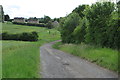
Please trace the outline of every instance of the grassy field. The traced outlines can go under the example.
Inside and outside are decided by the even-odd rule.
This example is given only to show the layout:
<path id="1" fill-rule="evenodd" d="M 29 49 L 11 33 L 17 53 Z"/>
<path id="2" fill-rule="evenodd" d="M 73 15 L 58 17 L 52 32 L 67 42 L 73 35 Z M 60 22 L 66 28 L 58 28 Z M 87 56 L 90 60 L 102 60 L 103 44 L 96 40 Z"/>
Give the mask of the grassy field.
<path id="1" fill-rule="evenodd" d="M 59 49 L 63 51 L 67 52 L 73 55 L 78 56 L 84 59 L 86 59 L 101 66 L 114 71 L 118 72 L 118 52 L 117 50 L 113 50 L 109 48 L 102 48 L 100 47 L 87 45 L 83 43 L 81 44 L 76 45 L 74 44 L 63 44 L 60 42 L 59 42 L 54 45 L 53 46 L 54 48 Z"/>
<path id="2" fill-rule="evenodd" d="M 2 77 L 5 78 L 37 78 L 41 77 L 39 71 L 40 73 L 40 58 L 39 47 L 44 44 L 55 40 L 59 40 L 60 38 L 60 34 L 57 30 L 53 29 L 50 29 L 39 27 L 30 26 L 16 25 L 9 23 L 4 23 L 3 26 L 3 32 L 6 32 L 14 34 L 16 33 L 29 32 L 35 31 L 38 32 L 39 36 L 39 40 L 36 42 L 28 42 L 20 41 L 16 41 L 8 40 L 10 41 L 4 40 L 2 42 L 2 61 L 3 59 L 2 64 Z M 49 33 L 50 30 L 50 35 Z"/>
<path id="3" fill-rule="evenodd" d="M 0 80 L 2 77 L 2 41 L 0 41 Z M 2 31 L 2 23 L 0 21 L 0 34 Z"/>
<path id="4" fill-rule="evenodd" d="M 0 80 L 2 77 L 2 41 L 0 41 Z"/>

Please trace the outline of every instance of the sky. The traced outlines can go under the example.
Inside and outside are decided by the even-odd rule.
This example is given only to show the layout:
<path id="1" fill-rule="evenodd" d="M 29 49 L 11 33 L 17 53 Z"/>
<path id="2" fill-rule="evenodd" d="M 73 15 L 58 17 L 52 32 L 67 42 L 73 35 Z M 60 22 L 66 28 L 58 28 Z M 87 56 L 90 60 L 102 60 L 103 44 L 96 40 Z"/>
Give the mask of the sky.
<path id="1" fill-rule="evenodd" d="M 72 10 L 79 6 L 81 4 L 87 4 L 91 5 L 91 4 L 96 2 L 98 0 L 0 0 L 0 5 L 2 5 L 4 10 L 4 14 L 8 14 L 9 15 L 11 19 L 15 17 L 23 17 L 27 18 L 32 17 L 38 17 L 36 18 L 44 17 L 44 15 L 49 16 L 52 18 L 56 18 L 63 17 L 72 12 Z"/>

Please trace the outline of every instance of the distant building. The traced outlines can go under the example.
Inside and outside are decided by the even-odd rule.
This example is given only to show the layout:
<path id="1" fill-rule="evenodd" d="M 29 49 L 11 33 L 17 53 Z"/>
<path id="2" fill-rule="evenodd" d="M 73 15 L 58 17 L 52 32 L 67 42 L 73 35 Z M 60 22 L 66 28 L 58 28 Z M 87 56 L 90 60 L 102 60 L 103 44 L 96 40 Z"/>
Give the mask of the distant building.
<path id="1" fill-rule="evenodd" d="M 39 19 L 35 18 L 29 18 L 27 21 L 27 23 L 39 24 Z"/>
<path id="2" fill-rule="evenodd" d="M 25 23 L 25 18 L 21 17 L 15 17 L 13 21 L 13 22 L 24 23 Z"/>
<path id="3" fill-rule="evenodd" d="M 54 21 L 52 24 L 53 27 L 59 27 L 59 25 L 58 21 Z"/>
<path id="4" fill-rule="evenodd" d="M 0 22 L 4 22 L 4 13 L 2 5 L 0 5 Z"/>

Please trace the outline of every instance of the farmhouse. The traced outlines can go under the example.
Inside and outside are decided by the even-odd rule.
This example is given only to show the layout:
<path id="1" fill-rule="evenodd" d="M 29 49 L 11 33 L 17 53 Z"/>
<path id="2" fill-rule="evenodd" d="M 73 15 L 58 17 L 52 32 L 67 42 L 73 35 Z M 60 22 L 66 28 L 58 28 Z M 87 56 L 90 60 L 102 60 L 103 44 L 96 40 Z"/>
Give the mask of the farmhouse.
<path id="1" fill-rule="evenodd" d="M 55 22 L 52 22 L 53 27 L 59 27 L 59 25 L 58 21 L 53 21 Z"/>
<path id="2" fill-rule="evenodd" d="M 15 17 L 13 21 L 13 22 L 24 23 L 25 23 L 25 18 L 21 17 Z"/>
<path id="3" fill-rule="evenodd" d="M 27 23 L 39 24 L 39 20 L 36 18 L 29 18 L 27 21 Z"/>

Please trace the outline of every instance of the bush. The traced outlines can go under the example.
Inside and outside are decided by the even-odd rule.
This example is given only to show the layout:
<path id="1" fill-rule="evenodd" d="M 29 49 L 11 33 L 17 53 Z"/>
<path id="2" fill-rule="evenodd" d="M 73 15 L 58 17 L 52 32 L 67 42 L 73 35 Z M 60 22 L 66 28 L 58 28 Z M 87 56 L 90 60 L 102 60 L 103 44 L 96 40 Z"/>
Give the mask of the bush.
<path id="1" fill-rule="evenodd" d="M 37 32 L 32 32 L 28 33 L 26 32 L 19 34 L 8 34 L 7 32 L 3 32 L 5 33 L 2 33 L 2 40 L 14 40 L 27 41 L 37 41 L 38 40 L 38 36 Z"/>
<path id="2" fill-rule="evenodd" d="M 45 27 L 47 26 L 43 23 L 35 24 L 37 23 L 28 23 L 25 25 L 32 26 L 36 26 L 41 27 Z"/>
<path id="3" fill-rule="evenodd" d="M 61 29 L 61 34 L 62 42 L 65 43 L 72 43 L 76 41 L 73 39 L 73 35 L 72 35 L 74 31 L 74 30 L 79 24 L 79 20 L 80 18 L 78 14 L 77 13 L 73 13 L 69 15 L 65 18 L 65 21 L 63 18 L 63 22 L 62 20 L 60 24 L 61 26 L 62 31 Z"/>
<path id="4" fill-rule="evenodd" d="M 28 23 L 24 23 L 16 22 L 11 22 L 14 24 L 22 25 L 26 25 Z"/>
<path id="5" fill-rule="evenodd" d="M 44 23 L 25 23 L 15 22 L 11 22 L 14 24 L 21 25 L 34 26 L 42 27 L 46 27 L 46 24 Z"/>
<path id="6" fill-rule="evenodd" d="M 46 27 L 49 29 L 50 29 L 54 26 L 52 26 L 52 21 L 48 21 L 50 22 L 46 23 Z"/>

